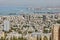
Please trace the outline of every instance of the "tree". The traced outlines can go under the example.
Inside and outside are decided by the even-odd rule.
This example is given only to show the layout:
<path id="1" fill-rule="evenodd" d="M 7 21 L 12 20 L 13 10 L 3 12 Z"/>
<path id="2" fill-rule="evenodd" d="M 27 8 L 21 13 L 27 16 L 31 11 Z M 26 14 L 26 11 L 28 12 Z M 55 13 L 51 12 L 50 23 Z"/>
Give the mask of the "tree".
<path id="1" fill-rule="evenodd" d="M 60 20 L 57 20 L 57 23 L 60 24 Z"/>
<path id="2" fill-rule="evenodd" d="M 45 40 L 49 40 L 48 39 L 45 35 L 43 39 Z"/>
<path id="3" fill-rule="evenodd" d="M 13 38 L 13 40 L 17 40 L 17 38 L 13 36 L 12 40 Z"/>
<path id="4" fill-rule="evenodd" d="M 35 31 L 36 32 L 38 32 L 37 28 Z"/>
<path id="5" fill-rule="evenodd" d="M 26 38 L 20 37 L 19 36 L 18 40 L 28 40 Z"/>
<path id="6" fill-rule="evenodd" d="M 8 38 L 5 40 L 10 40 Z"/>
<path id="7" fill-rule="evenodd" d="M 4 38 L 2 36 L 0 40 L 4 40 Z"/>

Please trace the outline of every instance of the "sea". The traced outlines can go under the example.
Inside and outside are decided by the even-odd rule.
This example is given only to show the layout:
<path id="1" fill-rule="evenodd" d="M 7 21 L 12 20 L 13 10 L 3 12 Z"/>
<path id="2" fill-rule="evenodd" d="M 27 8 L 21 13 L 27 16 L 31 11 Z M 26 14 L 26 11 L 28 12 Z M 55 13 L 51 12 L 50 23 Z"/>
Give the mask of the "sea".
<path id="1" fill-rule="evenodd" d="M 25 7 L 0 7 L 0 15 L 18 15 L 22 13 L 30 14 L 35 13 L 45 13 L 49 12 L 53 13 L 57 12 L 58 13 L 59 12 L 60 14 L 60 9 L 51 9 L 49 10 L 46 8 L 39 10 L 31 8 Z"/>

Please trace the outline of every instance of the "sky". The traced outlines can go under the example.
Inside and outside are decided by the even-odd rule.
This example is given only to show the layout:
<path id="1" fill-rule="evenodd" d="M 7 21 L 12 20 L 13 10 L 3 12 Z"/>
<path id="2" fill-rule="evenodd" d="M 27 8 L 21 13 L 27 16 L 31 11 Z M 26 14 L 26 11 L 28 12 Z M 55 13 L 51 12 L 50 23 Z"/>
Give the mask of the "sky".
<path id="1" fill-rule="evenodd" d="M 60 0 L 0 0 L 0 6 L 20 6 L 23 7 L 21 6 L 26 7 L 60 7 Z"/>

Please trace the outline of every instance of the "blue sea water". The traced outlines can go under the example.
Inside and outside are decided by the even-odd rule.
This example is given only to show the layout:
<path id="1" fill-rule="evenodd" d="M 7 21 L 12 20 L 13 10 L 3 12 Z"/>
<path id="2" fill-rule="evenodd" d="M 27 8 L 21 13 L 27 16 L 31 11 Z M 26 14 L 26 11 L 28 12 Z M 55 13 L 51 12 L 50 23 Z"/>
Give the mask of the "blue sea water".
<path id="1" fill-rule="evenodd" d="M 26 8 L 18 7 L 0 7 L 0 15 L 6 15 L 10 13 L 17 13 L 21 11 L 21 10 L 26 11 L 27 11 Z"/>
<path id="2" fill-rule="evenodd" d="M 21 12 L 24 13 L 22 12 L 29 13 L 33 13 L 34 11 L 34 10 L 29 9 L 31 10 L 29 10 L 27 7 L 0 7 L 0 15 L 9 15 L 11 12 L 11 14 L 16 13 L 16 15 L 20 14 Z M 40 12 L 60 12 L 60 9 L 58 9 L 54 10 L 56 9 L 49 10 L 46 9 L 42 10 L 36 10 L 35 11 Z"/>

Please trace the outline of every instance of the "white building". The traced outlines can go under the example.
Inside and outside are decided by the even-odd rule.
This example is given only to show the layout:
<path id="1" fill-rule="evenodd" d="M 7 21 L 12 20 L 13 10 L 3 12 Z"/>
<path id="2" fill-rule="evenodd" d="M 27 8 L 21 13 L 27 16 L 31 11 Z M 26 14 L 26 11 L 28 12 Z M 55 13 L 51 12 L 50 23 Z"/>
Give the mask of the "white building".
<path id="1" fill-rule="evenodd" d="M 4 20 L 4 31 L 9 31 L 10 27 L 10 22 L 8 20 Z"/>

